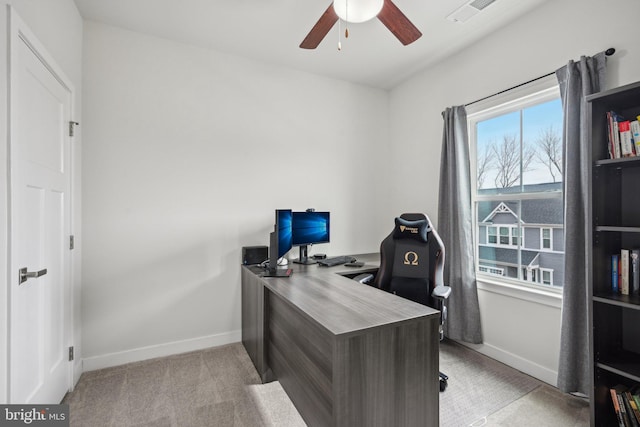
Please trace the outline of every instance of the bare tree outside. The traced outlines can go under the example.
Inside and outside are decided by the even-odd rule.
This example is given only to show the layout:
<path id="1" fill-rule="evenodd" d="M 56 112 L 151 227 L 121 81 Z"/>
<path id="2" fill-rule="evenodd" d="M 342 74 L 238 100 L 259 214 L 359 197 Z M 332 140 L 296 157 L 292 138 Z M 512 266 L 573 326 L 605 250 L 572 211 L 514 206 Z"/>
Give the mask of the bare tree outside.
<path id="1" fill-rule="evenodd" d="M 493 168 L 493 160 L 491 157 L 490 149 L 485 149 L 479 152 L 477 156 L 477 189 L 483 188 L 483 183 L 487 176 L 487 172 Z"/>
<path id="2" fill-rule="evenodd" d="M 556 131 L 553 126 L 549 126 L 548 128 L 541 130 L 536 143 L 537 149 L 535 154 L 539 161 L 547 167 L 554 183 L 558 181 L 562 181 L 563 172 L 562 155 L 562 141 L 560 133 Z"/>
<path id="3" fill-rule="evenodd" d="M 508 135 L 504 134 L 501 142 L 493 141 L 490 145 L 489 150 L 492 156 L 495 167 L 496 165 L 497 173 L 494 180 L 496 188 L 504 188 L 511 187 L 520 180 L 520 174 L 530 170 L 529 167 L 535 155 L 535 151 L 528 145 L 523 145 L 522 156 L 522 162 L 520 156 L 520 144 L 516 134 Z"/>

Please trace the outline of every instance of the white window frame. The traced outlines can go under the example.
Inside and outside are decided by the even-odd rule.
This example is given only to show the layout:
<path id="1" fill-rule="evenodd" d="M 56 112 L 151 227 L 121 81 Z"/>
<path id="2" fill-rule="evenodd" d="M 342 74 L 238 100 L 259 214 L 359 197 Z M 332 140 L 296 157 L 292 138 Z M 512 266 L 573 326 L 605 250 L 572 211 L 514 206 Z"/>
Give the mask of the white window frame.
<path id="1" fill-rule="evenodd" d="M 551 197 L 563 198 L 562 192 L 550 195 L 548 192 L 483 196 L 478 195 L 476 190 L 477 165 L 473 159 L 477 158 L 477 148 L 475 142 L 477 137 L 476 124 L 489 119 L 515 111 L 525 109 L 531 106 L 560 98 L 559 86 L 555 75 L 551 75 L 472 104 L 467 107 L 467 112 L 469 143 L 469 150 L 471 161 L 471 170 L 472 206 L 476 207 L 478 201 L 489 200 L 497 201 L 498 200 L 505 201 L 533 199 L 547 199 Z M 524 276 L 520 279 L 501 277 L 480 271 L 476 266 L 476 272 L 480 279 L 484 278 L 490 284 L 507 286 L 511 288 L 538 292 L 544 288 L 544 292 L 562 296 L 562 288 L 527 281 Z M 473 219 L 474 241 L 479 242 L 477 234 L 479 229 L 478 224 L 477 212 L 474 212 Z M 475 258 L 479 260 L 479 244 L 475 244 Z M 522 230 L 520 248 L 524 250 L 524 230 Z M 494 224 L 498 231 L 497 238 L 499 243 L 499 224 Z M 542 277 L 541 268 L 536 276 Z M 487 245 L 496 246 L 500 245 L 489 244 L 487 238 Z"/>
<path id="2" fill-rule="evenodd" d="M 549 269 L 541 268 L 539 269 L 540 273 L 540 283 L 541 283 L 545 286 L 553 286 L 553 269 Z M 544 283 L 545 281 L 544 279 L 545 273 L 549 273 L 549 282 L 548 284 Z"/>
<path id="3" fill-rule="evenodd" d="M 487 233 L 486 237 L 486 241 L 488 245 L 498 245 L 498 227 L 493 225 L 486 227 L 486 233 Z M 490 242 L 490 237 L 494 237 L 495 238 L 495 242 Z M 489 233 L 490 229 L 493 229 L 494 233 L 493 234 Z"/>
<path id="4" fill-rule="evenodd" d="M 551 227 L 541 227 L 540 230 L 540 250 L 543 251 L 553 251 L 553 228 Z M 549 232 L 549 246 L 547 249 L 544 245 L 545 238 L 544 237 L 544 230 L 548 230 Z"/>
<path id="5" fill-rule="evenodd" d="M 515 248 L 520 247 L 524 247 L 524 233 L 519 231 L 520 235 L 516 236 L 515 230 L 523 230 L 523 227 L 518 225 L 502 224 L 495 224 L 491 225 L 486 225 L 486 246 L 508 247 Z M 508 243 L 501 243 L 500 237 L 507 237 L 507 235 L 503 236 L 500 234 L 500 230 L 504 228 L 508 228 Z M 490 237 L 495 237 L 497 242 L 490 242 Z M 513 243 L 513 239 L 519 238 L 519 243 Z M 490 229 L 495 229 L 495 234 L 490 234 Z"/>
<path id="6" fill-rule="evenodd" d="M 484 266 L 480 265 L 481 266 L 478 266 L 479 271 L 494 275 L 503 276 L 504 274 L 504 269 L 502 268 Z"/>
<path id="7" fill-rule="evenodd" d="M 524 247 L 523 240 L 521 234 L 521 228 L 518 226 L 514 226 L 516 227 L 511 227 L 511 238 L 510 242 L 512 247 L 513 246 L 517 247 L 519 246 Z M 516 239 L 515 243 L 514 244 L 514 239 Z"/>

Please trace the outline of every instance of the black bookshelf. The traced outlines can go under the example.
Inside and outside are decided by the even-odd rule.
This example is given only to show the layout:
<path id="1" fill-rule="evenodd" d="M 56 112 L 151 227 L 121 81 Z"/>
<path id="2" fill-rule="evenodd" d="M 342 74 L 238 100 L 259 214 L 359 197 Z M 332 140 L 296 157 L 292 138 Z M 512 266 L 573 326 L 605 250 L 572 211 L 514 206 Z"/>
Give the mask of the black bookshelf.
<path id="1" fill-rule="evenodd" d="M 591 211 L 591 240 L 594 244 L 589 248 L 591 273 L 589 281 L 590 361 L 592 367 L 591 426 L 605 426 L 618 425 L 609 390 L 614 387 L 622 385 L 628 388 L 640 387 L 640 294 L 623 295 L 613 292 L 611 256 L 620 253 L 621 248 L 630 249 L 640 248 L 640 157 L 630 157 L 610 160 L 608 152 L 608 135 L 606 112 L 612 110 L 629 120 L 634 120 L 640 113 L 640 82 L 639 82 L 586 97 L 590 118 L 590 139 L 592 160 L 590 201 Z"/>

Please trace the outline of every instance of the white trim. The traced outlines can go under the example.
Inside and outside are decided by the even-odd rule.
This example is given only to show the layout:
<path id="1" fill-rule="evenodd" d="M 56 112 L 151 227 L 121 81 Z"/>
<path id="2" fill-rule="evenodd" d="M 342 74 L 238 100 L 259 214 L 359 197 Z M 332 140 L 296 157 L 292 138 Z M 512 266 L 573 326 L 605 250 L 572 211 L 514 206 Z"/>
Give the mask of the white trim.
<path id="1" fill-rule="evenodd" d="M 466 108 L 468 119 L 473 119 L 473 121 L 481 121 L 494 116 L 500 115 L 536 104 L 542 102 L 560 97 L 559 84 L 554 74 L 522 86 L 473 104 Z"/>
<path id="2" fill-rule="evenodd" d="M 7 316 L 7 326 L 6 335 L 8 344 L 6 358 L 6 393 L 7 401 L 11 402 L 13 398 L 11 391 L 11 344 L 12 322 L 11 316 L 12 302 L 12 287 L 8 285 L 12 280 L 12 253 L 14 244 L 12 240 L 13 214 L 12 202 L 13 192 L 11 174 L 12 167 L 13 123 L 13 105 L 12 94 L 14 90 L 14 78 L 17 51 L 19 43 L 24 44 L 69 94 L 69 120 L 74 120 L 76 113 L 75 99 L 76 91 L 71 79 L 67 76 L 54 58 L 22 19 L 11 4 L 7 4 L 7 40 L 8 48 L 6 53 L 7 65 L 7 157 L 9 176 L 7 182 L 7 197 L 8 201 L 7 224 Z M 75 278 L 73 273 L 77 255 L 71 250 L 63 249 L 63 256 L 66 257 L 65 273 L 68 283 L 64 291 L 68 305 L 64 314 L 66 347 L 74 347 L 74 352 L 79 350 L 76 345 L 75 326 L 79 319 L 75 318 L 74 296 L 76 292 Z M 66 160 L 69 172 L 68 219 L 69 234 L 73 233 L 76 225 L 73 217 L 74 196 L 73 189 L 74 177 L 80 172 L 74 168 L 73 145 L 73 137 L 66 136 L 69 140 L 69 152 Z M 69 361 L 67 369 L 67 389 L 72 390 L 81 373 L 77 369 L 77 362 Z"/>
<path id="3" fill-rule="evenodd" d="M 72 382 L 70 390 L 70 392 L 74 391 L 76 385 L 80 379 L 81 375 L 83 372 L 83 365 L 84 367 L 83 361 L 81 358 L 77 358 L 77 359 L 74 363 L 72 375 Z"/>
<path id="4" fill-rule="evenodd" d="M 557 383 L 558 372 L 550 369 L 532 361 L 488 343 L 478 344 L 472 344 L 459 341 L 455 341 L 486 356 L 503 363 L 549 384 L 555 387 Z"/>
<path id="5" fill-rule="evenodd" d="M 541 228 L 562 229 L 564 228 L 562 224 L 552 224 L 532 223 L 526 223 L 525 228 Z"/>
<path id="6" fill-rule="evenodd" d="M 559 254 L 561 255 L 565 253 L 564 251 L 550 250 L 546 250 L 538 248 L 534 248 L 523 246 L 519 249 L 523 250 L 541 253 L 550 254 Z M 495 243 L 481 243 L 477 246 L 482 246 L 495 248 L 516 249 L 518 248 L 512 245 L 510 246 L 506 245 L 502 245 Z M 512 265 L 516 266 L 516 264 L 508 264 Z"/>
<path id="7" fill-rule="evenodd" d="M 504 270 L 503 268 L 480 265 L 479 264 L 478 269 L 478 270 L 485 273 L 499 276 L 503 276 L 504 274 Z"/>
<path id="8" fill-rule="evenodd" d="M 548 227 L 544 226 L 546 227 L 540 227 L 540 250 L 543 251 L 548 252 L 553 250 L 553 229 L 552 227 Z M 545 248 L 544 245 L 544 230 L 549 230 L 549 248 Z"/>
<path id="9" fill-rule="evenodd" d="M 522 233 L 518 236 L 514 236 L 513 231 L 515 229 L 519 230 L 523 227 L 518 225 L 504 224 L 488 224 L 481 223 L 480 226 L 486 227 L 486 244 L 478 244 L 478 246 L 486 246 L 508 248 L 516 249 L 517 248 L 524 248 L 524 233 Z M 508 239 L 509 237 L 509 242 L 505 244 L 506 243 L 500 243 L 500 237 L 505 237 L 500 234 L 500 228 L 508 228 L 509 230 Z M 496 243 L 492 243 L 488 240 L 490 236 L 489 231 L 490 228 L 495 228 L 497 232 L 495 235 L 496 237 Z M 514 245 L 512 240 L 514 237 L 519 238 L 520 242 Z"/>
<path id="10" fill-rule="evenodd" d="M 516 279 L 497 278 L 487 275 L 477 276 L 477 289 L 501 295 L 556 308 L 562 308 L 562 288 L 538 285 L 529 282 L 523 282 Z"/>
<path id="11" fill-rule="evenodd" d="M 560 199 L 563 197 L 562 191 L 548 191 L 544 192 L 542 191 L 534 192 L 536 191 L 515 193 L 493 194 L 477 194 L 477 190 L 473 201 L 487 201 L 491 202 L 496 201 L 516 202 L 524 200 Z"/>
<path id="12" fill-rule="evenodd" d="M 472 187 L 477 187 L 477 124 L 486 120 L 556 99 L 560 98 L 559 86 L 555 75 L 550 75 L 514 89 L 509 90 L 501 94 L 487 98 L 486 100 L 475 103 L 467 109 L 469 154 L 471 159 L 471 167 Z M 497 194 L 487 194 L 479 195 L 477 188 L 472 193 L 472 202 L 475 212 L 473 222 L 474 244 L 475 257 L 479 261 L 479 240 L 481 224 L 487 221 L 478 221 L 478 202 L 487 201 L 497 201 L 501 202 L 558 198 L 564 197 L 562 191 L 549 191 Z M 476 268 L 477 276 L 509 289 L 519 289 L 526 292 L 533 287 L 542 287 L 542 285 L 534 285 L 521 279 L 494 276 L 487 273 L 483 274 Z M 504 224 L 492 224 L 489 226 L 498 227 L 496 244 L 489 243 L 488 226 L 485 231 L 486 242 L 483 246 L 510 248 L 518 248 L 522 250 L 534 250 L 540 252 L 540 249 L 527 249 L 524 241 L 525 233 L 523 228 L 521 232 L 519 246 L 511 245 L 511 231 L 508 245 L 500 244 L 500 236 L 499 227 Z M 519 218 L 522 228 L 524 223 Z M 520 265 L 517 265 L 520 275 Z"/>
<path id="13" fill-rule="evenodd" d="M 501 203 L 497 205 L 489 215 L 482 221 L 479 222 L 482 223 L 488 223 L 496 214 L 501 213 L 510 213 L 516 220 L 521 222 L 523 221 L 519 220 L 517 215 L 503 202 L 501 202 Z"/>
<path id="14" fill-rule="evenodd" d="M 193 351 L 239 342 L 241 341 L 241 330 L 237 330 L 224 333 L 156 345 L 149 346 L 85 358 L 83 361 L 84 371 L 91 371 L 129 363 Z"/>
<path id="15" fill-rule="evenodd" d="M 492 245 L 497 246 L 498 244 L 498 228 L 496 225 L 492 224 L 490 225 L 485 225 L 486 229 L 486 244 L 488 245 Z M 495 242 L 491 242 L 490 239 L 491 236 L 495 237 Z M 494 233 L 493 234 L 489 233 L 490 229 L 493 229 Z"/>

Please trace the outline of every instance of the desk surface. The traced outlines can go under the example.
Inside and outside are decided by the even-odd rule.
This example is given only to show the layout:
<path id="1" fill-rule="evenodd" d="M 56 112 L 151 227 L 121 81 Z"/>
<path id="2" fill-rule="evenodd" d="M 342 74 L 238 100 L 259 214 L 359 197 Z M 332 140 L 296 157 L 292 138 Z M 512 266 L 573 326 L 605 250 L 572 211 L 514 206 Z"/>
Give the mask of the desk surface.
<path id="1" fill-rule="evenodd" d="M 368 329 L 392 324 L 435 314 L 437 311 L 429 307 L 404 299 L 367 285 L 361 284 L 341 274 L 355 274 L 377 269 L 379 265 L 379 254 L 360 254 L 352 256 L 365 263 L 364 267 L 355 268 L 342 265 L 326 267 L 317 264 L 305 265 L 290 263 L 288 267 L 293 269 L 293 275 L 285 278 L 277 277 L 263 278 L 266 287 L 307 314 L 309 318 L 335 335 L 353 334 Z"/>

